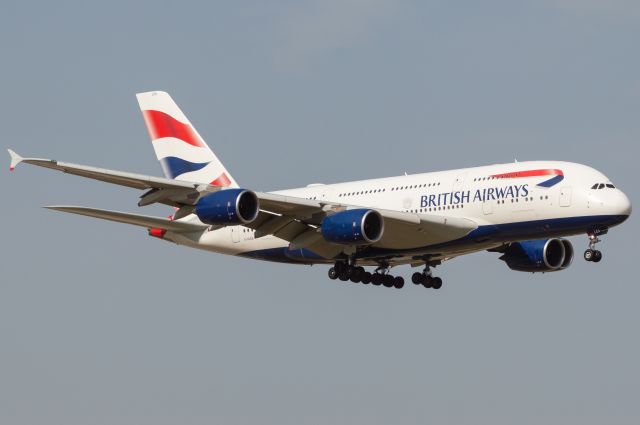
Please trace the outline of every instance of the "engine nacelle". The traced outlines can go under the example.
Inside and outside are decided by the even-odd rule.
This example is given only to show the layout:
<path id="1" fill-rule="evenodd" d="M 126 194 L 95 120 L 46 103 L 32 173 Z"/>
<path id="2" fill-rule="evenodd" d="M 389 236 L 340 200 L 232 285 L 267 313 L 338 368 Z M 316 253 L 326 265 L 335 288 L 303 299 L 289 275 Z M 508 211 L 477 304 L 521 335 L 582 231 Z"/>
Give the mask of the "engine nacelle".
<path id="1" fill-rule="evenodd" d="M 371 244 L 379 241 L 383 235 L 384 227 L 384 221 L 380 213 L 374 210 L 366 209 L 353 209 L 339 212 L 324 218 L 320 226 L 321 233 L 325 240 L 335 243 L 341 244 L 358 245 Z"/>
<path id="2" fill-rule="evenodd" d="M 255 220 L 259 212 L 259 202 L 257 197 L 254 192 L 243 189 L 228 189 L 215 192 L 200 198 L 196 204 L 195 213 L 203 223 L 214 225 L 229 225 L 246 224 Z"/>
<path id="3" fill-rule="evenodd" d="M 506 250 L 500 259 L 506 262 L 509 268 L 517 271 L 530 272 L 547 272 L 563 270 L 570 266 L 573 260 L 574 252 L 571 242 L 565 239 L 558 239 L 554 238 L 546 240 L 534 240 L 512 243 Z"/>

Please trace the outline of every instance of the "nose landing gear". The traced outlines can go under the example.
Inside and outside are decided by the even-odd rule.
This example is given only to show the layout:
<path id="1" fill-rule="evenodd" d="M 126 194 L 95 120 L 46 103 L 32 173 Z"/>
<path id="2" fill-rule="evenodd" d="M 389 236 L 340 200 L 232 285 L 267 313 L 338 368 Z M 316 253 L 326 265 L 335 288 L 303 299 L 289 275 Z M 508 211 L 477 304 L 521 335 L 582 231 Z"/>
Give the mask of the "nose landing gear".
<path id="1" fill-rule="evenodd" d="M 602 254 L 600 250 L 595 249 L 598 242 L 600 242 L 599 236 L 607 233 L 606 229 L 603 230 L 588 232 L 589 243 L 589 247 L 584 253 L 584 259 L 587 261 L 596 263 L 602 261 Z"/>

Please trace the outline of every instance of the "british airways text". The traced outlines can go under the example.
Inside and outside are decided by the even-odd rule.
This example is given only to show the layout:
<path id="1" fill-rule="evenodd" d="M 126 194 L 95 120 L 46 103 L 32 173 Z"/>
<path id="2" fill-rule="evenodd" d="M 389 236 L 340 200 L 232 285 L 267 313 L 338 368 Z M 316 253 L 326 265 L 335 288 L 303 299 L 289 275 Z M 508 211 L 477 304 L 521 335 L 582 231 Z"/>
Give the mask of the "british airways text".
<path id="1" fill-rule="evenodd" d="M 465 191 L 457 191 L 426 195 L 421 196 L 420 208 L 424 208 L 451 205 L 473 202 L 484 202 L 490 200 L 496 200 L 508 198 L 513 198 L 526 197 L 529 193 L 528 184 L 522 185 L 513 185 L 505 187 L 494 187 L 481 189 L 477 189 L 473 195 L 471 190 Z"/>

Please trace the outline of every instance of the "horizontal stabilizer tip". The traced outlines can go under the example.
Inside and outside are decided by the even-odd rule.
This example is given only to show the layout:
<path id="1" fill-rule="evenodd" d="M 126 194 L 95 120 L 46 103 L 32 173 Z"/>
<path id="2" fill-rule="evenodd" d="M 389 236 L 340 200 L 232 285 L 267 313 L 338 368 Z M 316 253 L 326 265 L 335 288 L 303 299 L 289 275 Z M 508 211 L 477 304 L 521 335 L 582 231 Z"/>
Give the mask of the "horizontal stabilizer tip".
<path id="1" fill-rule="evenodd" d="M 139 226 L 149 228 L 156 228 L 179 233 L 203 231 L 209 227 L 204 224 L 169 220 L 165 218 L 149 216 L 131 213 L 76 206 L 44 206 L 44 208 L 69 213 L 81 215 L 117 222 Z"/>
<path id="2" fill-rule="evenodd" d="M 23 158 L 18 154 L 14 151 L 10 149 L 8 149 L 11 159 L 10 167 L 10 171 L 13 171 L 17 165 L 21 162 L 22 162 Z"/>

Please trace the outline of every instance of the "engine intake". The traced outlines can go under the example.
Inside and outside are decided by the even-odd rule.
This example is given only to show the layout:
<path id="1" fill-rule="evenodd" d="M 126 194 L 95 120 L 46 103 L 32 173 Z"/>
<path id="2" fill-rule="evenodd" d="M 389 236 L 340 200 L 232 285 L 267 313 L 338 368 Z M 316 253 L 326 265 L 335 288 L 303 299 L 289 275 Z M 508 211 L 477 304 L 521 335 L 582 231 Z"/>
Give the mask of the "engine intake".
<path id="1" fill-rule="evenodd" d="M 381 239 L 384 231 L 384 221 L 380 213 L 374 210 L 366 209 L 354 209 L 339 212 L 324 218 L 320 226 L 321 233 L 325 240 L 335 243 L 341 244 L 360 245 L 376 243 Z"/>
<path id="2" fill-rule="evenodd" d="M 554 238 L 546 240 L 535 240 L 512 243 L 504 252 L 500 259 L 506 262 L 509 268 L 517 271 L 532 272 L 546 272 L 562 270 L 570 266 L 573 260 L 574 252 L 571 242 L 567 240 Z"/>
<path id="3" fill-rule="evenodd" d="M 246 224 L 255 220 L 259 212 L 259 201 L 255 193 L 251 191 L 243 189 L 226 189 L 205 196 L 198 200 L 195 209 L 195 213 L 203 223 L 215 225 L 229 225 Z"/>

